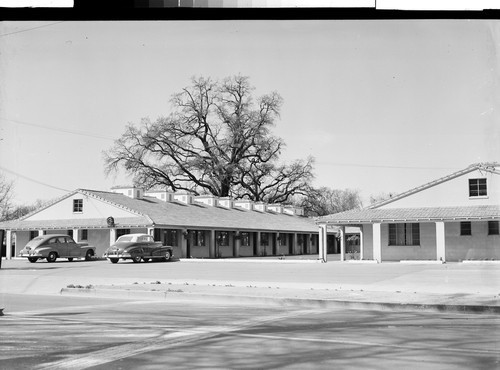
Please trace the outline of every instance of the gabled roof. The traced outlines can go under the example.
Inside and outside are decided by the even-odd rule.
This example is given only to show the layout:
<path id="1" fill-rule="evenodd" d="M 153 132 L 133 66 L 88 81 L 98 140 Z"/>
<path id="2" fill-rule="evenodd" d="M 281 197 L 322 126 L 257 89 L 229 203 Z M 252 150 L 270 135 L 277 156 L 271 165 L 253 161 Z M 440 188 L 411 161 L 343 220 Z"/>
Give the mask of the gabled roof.
<path id="1" fill-rule="evenodd" d="M 386 200 L 373 204 L 364 209 L 358 210 L 353 210 L 325 216 L 316 219 L 317 223 L 321 223 L 325 222 L 330 224 L 339 225 L 357 224 L 379 222 L 384 223 L 395 222 L 422 222 L 480 220 L 500 220 L 500 205 L 465 206 L 449 207 L 431 207 L 409 208 L 379 209 L 380 207 L 458 177 L 477 170 L 487 171 L 491 173 L 500 174 L 497 169 L 500 165 L 497 161 L 490 163 L 479 163 L 473 164 L 464 169 L 425 184 L 405 192 Z"/>
<path id="2" fill-rule="evenodd" d="M 461 176 L 466 174 L 477 170 L 481 170 L 486 171 L 491 173 L 500 174 L 500 171 L 496 169 L 500 166 L 499 162 L 489 162 L 485 163 L 479 163 L 473 164 L 464 169 L 445 176 L 438 179 L 412 189 L 385 200 L 369 205 L 367 208 L 371 209 L 380 207 L 406 197 L 422 191 L 450 180 Z"/>
<path id="3" fill-rule="evenodd" d="M 217 229 L 260 230 L 265 231 L 317 233 L 317 226 L 312 218 L 267 212 L 251 211 L 236 207 L 229 209 L 221 207 L 216 207 L 197 202 L 188 205 L 177 201 L 168 202 L 152 197 L 145 196 L 138 199 L 134 199 L 120 193 L 83 189 L 79 189 L 72 192 L 43 208 L 44 209 L 76 193 L 81 193 L 133 213 L 137 217 L 115 218 L 116 227 L 120 228 L 141 227 L 173 227 L 178 228 Z M 29 215 L 17 220 L 1 223 L 0 227 L 7 229 L 30 229 L 49 228 L 53 229 L 78 228 L 104 228 L 108 227 L 105 216 L 101 219 L 79 219 L 31 221 L 26 221 Z M 31 214 L 41 211 L 40 209 Z"/>
<path id="4" fill-rule="evenodd" d="M 322 217 L 317 220 L 319 223 L 323 222 L 335 224 L 358 224 L 379 222 L 380 223 L 417 222 L 456 221 L 500 220 L 500 205 L 487 205 L 483 206 L 444 207 L 406 208 L 382 209 L 373 209 L 353 210 Z"/>

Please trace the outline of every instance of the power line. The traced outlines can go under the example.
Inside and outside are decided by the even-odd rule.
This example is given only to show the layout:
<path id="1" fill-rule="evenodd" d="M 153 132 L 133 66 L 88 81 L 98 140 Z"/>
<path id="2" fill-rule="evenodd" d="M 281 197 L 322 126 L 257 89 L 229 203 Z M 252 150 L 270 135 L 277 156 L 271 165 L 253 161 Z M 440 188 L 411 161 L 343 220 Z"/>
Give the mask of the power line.
<path id="1" fill-rule="evenodd" d="M 66 21 L 59 21 L 57 22 L 56 22 L 39 26 L 26 29 L 12 32 L 4 34 L 0 34 L 0 38 L 1 37 L 7 36 L 19 33 L 31 31 L 36 29 L 48 27 L 57 24 L 65 22 Z"/>
<path id="2" fill-rule="evenodd" d="M 45 125 L 31 123 L 23 121 L 15 120 L 2 117 L 0 117 L 0 119 L 20 124 L 35 127 L 51 130 L 61 132 L 69 133 L 75 135 L 84 136 L 114 141 L 115 139 L 108 137 L 88 132 L 77 130 L 73 130 L 53 127 Z"/>
<path id="3" fill-rule="evenodd" d="M 402 166 L 380 165 L 369 165 L 361 164 L 347 163 L 327 162 L 317 161 L 318 164 L 330 165 L 335 166 L 358 167 L 375 168 L 401 169 L 407 169 L 430 170 L 457 170 L 457 167 L 430 167 L 408 166 Z"/>
<path id="4" fill-rule="evenodd" d="M 11 170 L 5 168 L 1 166 L 0 165 L 0 169 L 6 172 L 33 182 L 44 186 L 52 188 L 58 190 L 66 192 L 71 192 L 71 190 L 66 189 L 57 187 L 43 182 L 37 180 L 23 175 Z"/>

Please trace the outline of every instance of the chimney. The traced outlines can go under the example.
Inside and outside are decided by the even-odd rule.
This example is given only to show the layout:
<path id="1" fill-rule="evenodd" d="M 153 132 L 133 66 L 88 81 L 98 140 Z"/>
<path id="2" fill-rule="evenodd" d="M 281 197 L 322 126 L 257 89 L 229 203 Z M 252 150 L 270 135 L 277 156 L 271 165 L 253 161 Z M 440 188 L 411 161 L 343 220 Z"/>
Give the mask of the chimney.
<path id="1" fill-rule="evenodd" d="M 133 186 L 116 186 L 111 189 L 113 192 L 122 194 L 131 198 L 136 199 L 141 199 L 143 196 L 143 189 Z"/>
<path id="2" fill-rule="evenodd" d="M 173 199 L 174 201 L 173 197 L 174 193 L 166 190 L 149 190 L 145 192 L 146 197 L 147 196 L 154 197 L 161 200 L 167 202 L 171 202 Z"/>
<path id="3" fill-rule="evenodd" d="M 283 213 L 283 206 L 280 204 L 271 204 L 267 206 L 268 211 L 274 212 L 275 213 L 279 213 L 279 214 Z"/>
<path id="4" fill-rule="evenodd" d="M 234 200 L 230 198 L 226 197 L 222 198 L 219 198 L 218 203 L 219 206 L 223 208 L 230 209 L 232 209 L 234 206 Z"/>
<path id="5" fill-rule="evenodd" d="M 266 208 L 266 204 L 263 202 L 259 201 L 254 203 L 254 210 L 258 211 L 259 212 L 265 212 Z"/>
<path id="6" fill-rule="evenodd" d="M 292 205 L 288 205 L 283 207 L 283 213 L 286 214 L 294 216 L 302 216 L 304 215 L 304 211 L 303 208 L 291 206 Z"/>
<path id="7" fill-rule="evenodd" d="M 248 210 L 252 210 L 253 208 L 253 201 L 246 199 L 241 199 L 237 200 L 234 200 L 234 206 Z"/>
<path id="8" fill-rule="evenodd" d="M 174 193 L 173 196 L 174 200 L 179 201 L 177 202 L 183 203 L 189 205 L 193 203 L 193 197 L 191 194 L 183 193 Z"/>
<path id="9" fill-rule="evenodd" d="M 208 205 L 213 207 L 217 206 L 218 200 L 218 199 L 216 196 L 212 195 L 201 195 L 194 197 L 194 201 Z"/>

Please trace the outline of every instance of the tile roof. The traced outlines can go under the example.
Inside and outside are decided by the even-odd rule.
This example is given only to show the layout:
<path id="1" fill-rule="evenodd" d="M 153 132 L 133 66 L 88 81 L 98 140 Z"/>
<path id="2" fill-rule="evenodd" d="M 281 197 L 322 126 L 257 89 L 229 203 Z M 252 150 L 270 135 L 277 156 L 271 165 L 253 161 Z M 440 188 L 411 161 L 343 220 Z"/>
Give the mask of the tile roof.
<path id="1" fill-rule="evenodd" d="M 115 218 L 115 224 L 119 227 L 129 227 L 138 226 L 145 227 L 154 225 L 159 226 L 206 229 L 210 228 L 221 229 L 256 230 L 290 232 L 317 233 L 318 229 L 313 219 L 305 217 L 269 212 L 250 211 L 237 208 L 228 209 L 220 207 L 214 207 L 197 202 L 189 205 L 177 201 L 166 202 L 156 198 L 145 196 L 139 199 L 134 199 L 119 193 L 80 189 L 69 194 L 68 196 L 76 192 L 80 192 L 116 206 L 134 212 L 138 217 L 124 218 Z M 83 227 L 92 228 L 107 227 L 106 219 L 58 220 L 26 221 L 22 219 L 1 223 L 0 227 L 7 229 L 67 228 L 73 228 Z"/>
<path id="2" fill-rule="evenodd" d="M 500 205 L 487 205 L 483 206 L 442 207 L 408 208 L 382 209 L 373 209 L 353 210 L 321 217 L 317 219 L 317 223 L 325 222 L 332 224 L 354 224 L 380 222 L 382 223 L 395 222 L 414 222 L 437 221 L 496 220 L 500 220 Z"/>
<path id="3" fill-rule="evenodd" d="M 231 229 L 310 232 L 317 232 L 317 228 L 313 219 L 302 217 L 267 212 L 249 211 L 238 208 L 227 209 L 222 207 L 215 207 L 196 202 L 189 205 L 177 201 L 166 202 L 153 197 L 144 196 L 140 199 L 134 199 L 118 193 L 91 191 L 86 191 L 109 202 L 117 204 L 149 217 L 154 224 L 179 227 Z"/>

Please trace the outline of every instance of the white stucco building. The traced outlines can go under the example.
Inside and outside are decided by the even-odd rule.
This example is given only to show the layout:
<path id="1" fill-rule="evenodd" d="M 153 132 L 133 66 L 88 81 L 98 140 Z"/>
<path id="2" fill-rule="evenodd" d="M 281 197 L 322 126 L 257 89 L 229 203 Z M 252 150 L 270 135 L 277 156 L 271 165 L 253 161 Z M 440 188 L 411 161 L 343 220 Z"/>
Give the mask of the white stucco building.
<path id="1" fill-rule="evenodd" d="M 335 225 L 343 229 L 347 226 L 357 226 L 360 231 L 360 253 L 362 259 L 381 261 L 420 260 L 453 261 L 492 259 L 500 260 L 500 238 L 499 231 L 500 209 L 500 163 L 476 163 L 466 168 L 398 195 L 362 210 L 348 211 L 319 218 L 317 222 L 320 228 L 320 248 L 330 225 Z M 342 259 L 344 259 L 344 250 L 342 250 Z"/>
<path id="2" fill-rule="evenodd" d="M 132 187 L 118 187 L 108 191 L 78 189 L 64 196 L 56 201 L 17 220 L 0 223 L 0 229 L 6 230 L 6 257 L 11 258 L 19 252 L 29 240 L 41 234 L 62 233 L 69 234 L 77 241 L 84 241 L 96 247 L 98 257 L 122 234 L 141 232 L 149 233 L 166 245 L 174 246 L 174 256 L 206 258 L 307 254 L 318 254 L 318 232 L 314 220 L 303 216 L 301 209 L 279 205 L 216 197 L 208 195 L 194 197 L 188 194 L 167 192 L 163 190 L 149 191 L 145 192 L 141 189 Z"/>

